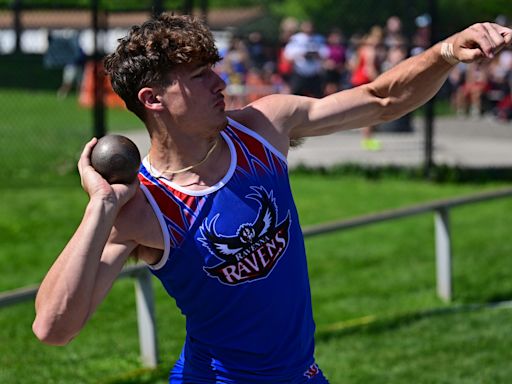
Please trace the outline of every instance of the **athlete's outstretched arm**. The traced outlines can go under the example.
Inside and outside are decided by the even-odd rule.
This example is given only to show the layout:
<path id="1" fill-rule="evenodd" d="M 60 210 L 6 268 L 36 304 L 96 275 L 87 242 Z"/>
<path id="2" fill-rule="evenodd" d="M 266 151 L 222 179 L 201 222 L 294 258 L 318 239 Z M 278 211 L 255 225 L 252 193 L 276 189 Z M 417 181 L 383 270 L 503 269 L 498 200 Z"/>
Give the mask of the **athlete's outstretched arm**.
<path id="1" fill-rule="evenodd" d="M 123 266 L 130 253 L 136 246 L 136 242 L 120 241 L 115 229 L 115 220 L 123 206 L 133 197 L 137 189 L 137 181 L 130 185 L 109 185 L 90 165 L 90 153 L 96 141 L 94 139 L 85 146 L 79 162 L 79 168 L 83 187 L 89 195 L 90 199 L 79 227 L 56 260 L 43 280 L 36 298 L 36 316 L 33 326 L 33 331 L 40 340 L 48 344 L 61 345 L 68 343 L 81 329 L 96 307 L 106 294 Z"/>
<path id="2" fill-rule="evenodd" d="M 512 38 L 512 30 L 493 23 L 485 23 L 474 25 L 448 38 L 444 43 L 451 44 L 452 51 L 441 50 L 449 46 L 439 43 L 419 55 L 409 58 L 368 84 L 319 99 L 289 95 L 274 95 L 257 101 L 249 105 L 262 113 L 285 138 L 280 139 L 282 143 L 286 143 L 286 138 L 296 138 L 328 134 L 336 131 L 372 125 L 395 119 L 413 110 L 426 102 L 435 95 L 446 79 L 453 65 L 458 61 L 469 62 L 491 58 L 505 46 L 510 45 Z"/>

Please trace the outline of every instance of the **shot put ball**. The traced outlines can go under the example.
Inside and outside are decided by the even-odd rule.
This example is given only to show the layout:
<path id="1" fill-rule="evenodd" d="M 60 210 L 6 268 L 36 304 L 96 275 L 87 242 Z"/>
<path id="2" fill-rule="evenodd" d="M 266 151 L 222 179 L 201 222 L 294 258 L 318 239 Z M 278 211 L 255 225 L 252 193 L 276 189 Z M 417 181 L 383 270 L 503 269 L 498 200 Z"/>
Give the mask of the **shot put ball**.
<path id="1" fill-rule="evenodd" d="M 106 135 L 99 139 L 92 151 L 91 156 L 91 162 L 94 169 L 111 184 L 129 184 L 133 182 L 137 176 L 141 160 L 140 154 L 138 148 L 131 140 L 124 136 L 120 135 Z"/>

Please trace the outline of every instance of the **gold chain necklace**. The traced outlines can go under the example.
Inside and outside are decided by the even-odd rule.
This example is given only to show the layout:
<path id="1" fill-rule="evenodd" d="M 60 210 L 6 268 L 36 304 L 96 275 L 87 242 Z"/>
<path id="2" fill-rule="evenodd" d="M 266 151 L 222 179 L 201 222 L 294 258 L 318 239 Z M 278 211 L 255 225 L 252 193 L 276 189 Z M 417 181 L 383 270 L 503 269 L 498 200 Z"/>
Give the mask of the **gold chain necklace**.
<path id="1" fill-rule="evenodd" d="M 161 178 L 165 178 L 164 173 L 166 173 L 177 174 L 182 173 L 199 166 L 205 162 L 207 161 L 207 160 L 214 151 L 217 146 L 219 142 L 218 136 L 216 140 L 210 149 L 208 151 L 202 160 L 199 161 L 199 162 L 181 169 L 176 170 L 166 169 L 163 171 L 158 174 L 160 175 L 154 175 L 154 177 L 158 179 Z M 148 152 L 148 162 L 151 173 L 153 174 L 155 171 L 151 163 L 150 155 Z"/>

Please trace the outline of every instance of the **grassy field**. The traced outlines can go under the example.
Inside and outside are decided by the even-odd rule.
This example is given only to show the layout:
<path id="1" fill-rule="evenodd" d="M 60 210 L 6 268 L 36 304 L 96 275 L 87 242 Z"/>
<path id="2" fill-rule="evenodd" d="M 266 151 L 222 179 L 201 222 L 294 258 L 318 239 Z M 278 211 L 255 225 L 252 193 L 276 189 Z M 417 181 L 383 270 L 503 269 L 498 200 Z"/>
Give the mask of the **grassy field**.
<path id="1" fill-rule="evenodd" d="M 64 99 L 56 97 L 56 91 L 38 90 L 2 89 L 0 93 L 0 102 L 3 107 L 3 114 L 0 126 L 0 163 L 2 167 L 0 174 L 23 183 L 36 181 L 45 183 L 53 179 L 55 175 L 63 175 L 74 171 L 79 154 L 86 140 L 93 136 L 93 110 L 79 106 L 75 93 Z M 123 131 L 142 128 L 141 124 L 136 117 L 122 109 L 108 109 L 106 113 L 106 123 L 108 131 Z"/>
<path id="2" fill-rule="evenodd" d="M 317 356 L 319 364 L 333 383 L 391 382 L 396 383 L 508 383 L 511 376 L 510 349 L 512 338 L 507 325 L 512 319 L 510 306 L 486 306 L 488 302 L 512 299 L 512 244 L 508 240 L 510 236 L 512 200 L 505 199 L 454 209 L 451 216 L 453 238 L 455 298 L 453 304 L 444 304 L 436 297 L 433 231 L 433 216 L 428 214 L 312 238 L 306 240 L 317 331 Z M 45 346 L 36 341 L 29 328 L 34 315 L 33 303 L 26 303 L 0 310 L 0 383 L 16 384 L 20 383 L 165 383 L 168 369 L 179 353 L 184 336 L 184 320 L 156 281 L 158 331 L 162 364 L 157 371 L 144 371 L 139 361 L 133 281 L 123 280 L 116 283 L 111 293 L 83 331 L 71 344 L 63 348 Z M 79 222 L 86 200 L 75 174 L 67 174 L 48 184 L 0 187 L 2 201 L 9 203 L 0 205 L 0 267 L 2 271 L 0 291 L 39 282 Z M 501 186 L 497 184 L 437 184 L 386 177 L 376 180 L 338 174 L 293 173 L 292 182 L 303 226 L 451 196 L 457 196 Z"/>
<path id="3" fill-rule="evenodd" d="M 84 143 L 94 135 L 92 110 L 79 105 L 76 93 L 72 93 L 66 98 L 58 98 L 56 94 L 61 74 L 39 68 L 37 80 L 43 84 L 34 83 L 35 89 L 4 88 L 0 89 L 0 102 L 3 107 L 3 113 L 0 125 L 0 165 L 0 175 L 14 182 L 24 184 L 31 182 L 53 183 L 54 176 L 67 174 L 75 171 L 76 163 Z M 121 108 L 106 109 L 106 130 L 112 132 L 120 132 L 143 128 L 142 123 L 132 114 Z M 10 80 L 8 84 L 21 81 L 23 77 L 22 73 L 27 71 L 22 61 L 0 64 L 0 68 L 6 71 L 5 77 Z M 449 108 L 446 102 L 438 102 L 437 112 L 444 114 Z M 14 63 L 18 63 L 19 69 L 13 71 Z M 30 68 L 38 68 L 33 62 Z M 419 109 L 416 114 L 424 114 Z M 24 81 L 29 83 L 32 78 Z"/>

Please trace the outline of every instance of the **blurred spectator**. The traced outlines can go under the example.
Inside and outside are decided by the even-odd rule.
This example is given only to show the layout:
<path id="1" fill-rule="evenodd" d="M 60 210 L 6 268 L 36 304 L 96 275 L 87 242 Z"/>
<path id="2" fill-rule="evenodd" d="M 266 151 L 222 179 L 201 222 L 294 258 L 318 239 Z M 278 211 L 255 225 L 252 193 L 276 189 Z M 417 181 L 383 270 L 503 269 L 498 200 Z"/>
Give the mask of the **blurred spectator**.
<path id="1" fill-rule="evenodd" d="M 459 101 L 460 98 L 459 93 L 462 92 L 462 88 L 465 82 L 466 70 L 466 64 L 462 63 L 458 63 L 457 65 L 453 67 L 448 76 L 447 83 L 449 88 L 450 96 L 450 103 L 453 109 L 459 114 L 466 114 L 459 107 L 460 102 Z"/>
<path id="2" fill-rule="evenodd" d="M 383 44 L 383 32 L 382 28 L 378 26 L 374 26 L 368 34 L 362 38 L 358 48 L 349 65 L 352 73 L 351 80 L 352 86 L 355 87 L 371 82 L 378 76 L 380 72 L 379 51 Z M 361 143 L 362 148 L 368 150 L 379 150 L 381 147 L 380 141 L 374 138 L 374 126 L 362 128 L 363 136 Z"/>
<path id="3" fill-rule="evenodd" d="M 408 57 L 408 52 L 407 47 L 405 41 L 394 40 L 393 45 L 388 47 L 385 59 L 381 66 L 381 71 L 384 72 L 392 68 Z"/>
<path id="4" fill-rule="evenodd" d="M 258 31 L 254 31 L 249 34 L 247 41 L 247 48 L 252 66 L 256 68 L 261 70 L 266 63 L 272 59 L 268 55 L 267 48 L 264 43 L 262 34 Z"/>
<path id="5" fill-rule="evenodd" d="M 325 43 L 324 37 L 314 32 L 314 27 L 312 21 L 305 21 L 301 23 L 301 31 L 291 36 L 289 41 L 284 50 L 284 57 L 293 62 L 293 68 L 290 80 L 290 86 L 293 94 L 315 97 L 321 97 L 323 94 L 323 60 L 328 57 L 329 51 Z"/>
<path id="6" fill-rule="evenodd" d="M 483 101 L 483 105 L 484 111 L 494 112 L 496 115 L 500 115 L 499 111 L 497 110 L 502 100 L 507 98 L 511 91 L 510 76 L 512 72 L 512 51 L 507 51 L 502 52 L 498 55 L 489 63 L 488 70 L 488 88 Z"/>
<path id="7" fill-rule="evenodd" d="M 298 22 L 295 18 L 289 17 L 284 19 L 281 23 L 280 27 L 279 46 L 277 56 L 277 71 L 284 81 L 289 82 L 293 69 L 293 61 L 287 59 L 284 54 L 284 50 L 290 39 L 297 31 L 299 26 Z"/>
<path id="8" fill-rule="evenodd" d="M 247 99 L 248 104 L 262 97 L 273 94 L 280 93 L 289 93 L 289 90 L 286 84 L 278 73 L 276 72 L 275 67 L 272 62 L 268 62 L 260 69 L 254 67 L 249 70 L 246 81 Z"/>
<path id="9" fill-rule="evenodd" d="M 235 76 L 239 77 L 243 79 L 251 65 L 249 53 L 243 41 L 238 37 L 233 37 L 231 41 L 230 45 L 223 59 L 224 65 L 227 72 L 229 76 Z"/>
<path id="10" fill-rule="evenodd" d="M 78 52 L 73 62 L 66 64 L 63 69 L 62 82 L 57 92 L 57 96 L 61 98 L 65 98 L 74 89 L 79 90 L 81 86 L 81 82 L 82 80 L 84 67 L 87 57 L 79 45 L 78 48 Z"/>
<path id="11" fill-rule="evenodd" d="M 461 86 L 457 89 L 455 97 L 455 106 L 458 115 L 470 115 L 474 117 L 481 116 L 483 112 L 482 105 L 483 97 L 487 91 L 489 86 L 488 79 L 488 64 L 470 63 L 465 66 L 465 72 L 464 81 Z"/>
<path id="12" fill-rule="evenodd" d="M 215 68 L 227 84 L 226 94 L 229 107 L 235 108 L 271 93 L 291 93 L 316 97 L 328 95 L 350 87 L 366 84 L 408 57 L 423 51 L 430 46 L 431 18 L 427 13 L 415 18 L 416 30 L 410 41 L 402 32 L 402 20 L 396 16 L 388 17 L 385 28 L 374 26 L 367 35 L 361 36 L 358 32 L 346 38 L 339 28 L 333 27 L 326 38 L 314 32 L 313 24 L 308 20 L 300 24 L 292 17 L 282 20 L 277 50 L 265 45 L 261 32 L 252 30 L 245 42 L 235 37 L 224 54 L 224 60 Z M 491 112 L 500 119 L 511 119 L 512 50 L 505 50 L 486 66 L 459 64 L 450 72 L 445 90 L 449 91 L 452 105 L 459 115 L 479 116 Z M 361 145 L 366 150 L 379 150 L 382 144 L 374 137 L 375 127 L 364 127 Z M 379 125 L 378 131 L 406 132 L 412 129 L 410 123 L 398 121 Z"/>
<path id="13" fill-rule="evenodd" d="M 411 55 L 413 56 L 418 54 L 426 50 L 431 44 L 431 18 L 429 14 L 423 14 L 415 18 L 415 23 L 417 28 L 415 33 L 412 39 L 412 44 Z"/>
<path id="14" fill-rule="evenodd" d="M 496 110 L 496 117 L 501 121 L 507 122 L 512 120 L 512 92 L 509 93 L 509 94 L 505 96 L 502 100 L 499 101 Z"/>
<path id="15" fill-rule="evenodd" d="M 360 33 L 356 32 L 349 37 L 347 41 L 346 49 L 345 53 L 346 61 L 345 67 L 346 75 L 343 77 L 342 82 L 343 89 L 351 88 L 353 86 L 351 77 L 353 69 L 353 65 L 357 51 L 361 44 L 364 36 Z"/>
<path id="16" fill-rule="evenodd" d="M 397 16 L 392 16 L 387 19 L 384 35 L 384 45 L 389 48 L 389 47 L 407 45 L 407 40 L 404 35 L 402 31 L 402 23 L 401 19 Z"/>
<path id="17" fill-rule="evenodd" d="M 226 102 L 230 108 L 238 108 L 244 106 L 246 103 L 245 97 L 246 93 L 245 88 L 246 75 L 251 65 L 249 53 L 245 45 L 241 39 L 237 37 L 233 37 L 229 47 L 223 58 L 220 69 L 223 73 L 221 76 L 226 82 L 226 94 L 227 98 Z"/>
<path id="18" fill-rule="evenodd" d="M 380 74 L 380 67 L 378 50 L 382 43 L 383 39 L 383 30 L 378 26 L 374 26 L 369 33 L 362 38 L 355 53 L 351 59 L 350 66 L 352 73 L 351 82 L 354 87 L 368 83 L 375 79 Z"/>
<path id="19" fill-rule="evenodd" d="M 490 108 L 494 114 L 499 120 L 506 121 L 512 120 L 512 50 L 504 50 L 490 63 L 489 82 L 489 90 L 487 93 L 487 100 L 490 104 Z"/>
<path id="20" fill-rule="evenodd" d="M 73 88 L 80 89 L 84 66 L 86 61 L 86 56 L 79 43 L 79 35 L 77 31 L 64 30 L 66 31 L 58 31 L 50 32 L 48 36 L 48 48 L 43 58 L 44 66 L 48 68 L 62 68 L 62 82 L 57 92 L 57 96 L 62 98 L 66 97 Z"/>
<path id="21" fill-rule="evenodd" d="M 342 90 L 342 77 L 344 73 L 346 58 L 346 48 L 344 44 L 344 37 L 340 29 L 333 28 L 327 37 L 328 56 L 324 62 L 325 78 L 324 95 L 328 95 L 336 92 Z"/>

